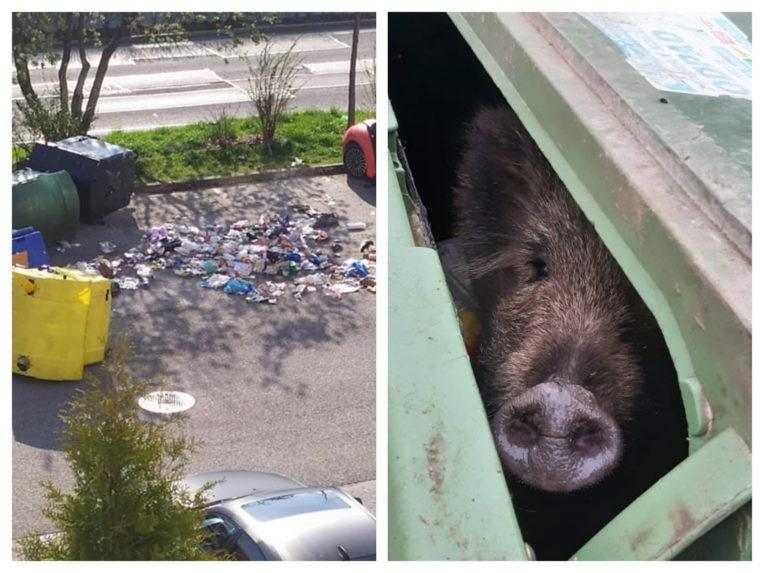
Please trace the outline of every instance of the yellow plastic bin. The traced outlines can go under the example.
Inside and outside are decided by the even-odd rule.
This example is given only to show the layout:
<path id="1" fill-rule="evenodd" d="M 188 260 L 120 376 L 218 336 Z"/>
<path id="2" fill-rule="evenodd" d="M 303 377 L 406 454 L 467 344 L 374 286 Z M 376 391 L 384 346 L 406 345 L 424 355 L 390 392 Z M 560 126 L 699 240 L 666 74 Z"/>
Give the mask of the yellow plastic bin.
<path id="1" fill-rule="evenodd" d="M 67 278 L 89 284 L 91 292 L 89 310 L 87 314 L 85 337 L 85 348 L 84 363 L 87 365 L 103 361 L 105 353 L 109 330 L 111 311 L 111 281 L 100 276 L 94 275 L 71 269 L 57 268 L 56 270 Z"/>
<path id="2" fill-rule="evenodd" d="M 13 325 L 12 342 L 12 367 L 14 373 L 47 380 L 78 380 L 82 378 L 85 365 L 103 360 L 110 321 L 111 305 L 111 283 L 107 279 L 70 269 L 54 268 L 50 270 L 16 268 L 12 269 L 12 321 Z"/>

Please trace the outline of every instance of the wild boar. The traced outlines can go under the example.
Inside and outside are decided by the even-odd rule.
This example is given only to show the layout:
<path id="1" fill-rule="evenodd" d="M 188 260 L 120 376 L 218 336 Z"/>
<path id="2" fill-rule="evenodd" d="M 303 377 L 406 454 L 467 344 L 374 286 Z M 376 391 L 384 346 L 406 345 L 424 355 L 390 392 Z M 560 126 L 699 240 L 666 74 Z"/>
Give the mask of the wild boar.
<path id="1" fill-rule="evenodd" d="M 481 111 L 469 126 L 455 194 L 458 234 L 480 307 L 481 334 L 473 362 L 482 396 L 525 539 L 542 559 L 565 559 L 640 494 L 687 455 L 686 422 L 673 364 L 657 322 L 538 147 L 511 110 L 498 108 Z"/>

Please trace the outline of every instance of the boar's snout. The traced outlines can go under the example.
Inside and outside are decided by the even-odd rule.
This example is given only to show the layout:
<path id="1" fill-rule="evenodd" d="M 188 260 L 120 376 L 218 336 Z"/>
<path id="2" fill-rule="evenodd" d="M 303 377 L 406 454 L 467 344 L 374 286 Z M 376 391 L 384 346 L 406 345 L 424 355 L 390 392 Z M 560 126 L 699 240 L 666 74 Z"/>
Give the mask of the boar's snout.
<path id="1" fill-rule="evenodd" d="M 537 384 L 509 402 L 497 413 L 493 424 L 500 455 L 505 466 L 513 475 L 528 485 L 545 491 L 558 493 L 569 492 L 596 484 L 613 470 L 620 460 L 622 449 L 622 434 L 615 420 L 599 407 L 593 394 L 581 385 L 554 381 Z"/>

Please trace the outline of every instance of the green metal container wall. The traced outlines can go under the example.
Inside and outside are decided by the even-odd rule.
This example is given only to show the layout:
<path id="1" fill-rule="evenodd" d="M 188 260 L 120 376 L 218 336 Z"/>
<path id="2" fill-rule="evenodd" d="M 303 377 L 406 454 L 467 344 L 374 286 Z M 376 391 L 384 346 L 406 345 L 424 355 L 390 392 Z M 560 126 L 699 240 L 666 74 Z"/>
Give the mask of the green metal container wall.
<path id="1" fill-rule="evenodd" d="M 571 37 L 571 23 L 559 20 L 570 15 L 451 14 L 452 20 L 536 141 L 658 320 L 676 365 L 688 420 L 691 456 L 683 465 L 692 463 L 716 436 L 729 431 L 738 443 L 736 463 L 743 488 L 714 499 L 719 514 L 705 520 L 702 528 L 685 527 L 680 535 L 663 535 L 662 542 L 673 549 L 658 554 L 670 558 L 692 543 L 691 554 L 704 544 L 699 538 L 718 522 L 714 547 L 705 547 L 705 555 L 730 555 L 743 560 L 751 558 L 751 460 L 751 266 L 745 251 L 745 219 L 740 224 L 741 233 L 731 240 L 704 207 L 716 206 L 716 189 L 707 181 L 732 180 L 742 202 L 750 193 L 750 177 L 732 161 L 717 164 L 715 172 L 702 171 L 686 162 L 677 161 L 670 142 L 650 140 L 650 109 L 639 109 L 640 97 L 617 84 L 629 72 L 614 52 L 610 62 L 591 62 L 597 48 L 582 49 Z M 629 520 L 648 524 L 671 519 L 670 512 L 689 484 L 674 480 L 663 480 L 654 486 L 663 498 L 662 515 L 642 515 L 639 500 L 623 512 Z M 578 559 L 608 559 L 613 554 L 612 539 L 617 537 L 624 522 L 621 518 L 605 528 L 614 534 L 597 536 L 579 552 Z M 714 482 L 725 479 L 718 466 L 708 466 L 694 478 Z M 679 116 L 667 120 L 667 130 L 687 129 Z M 668 147 L 665 158 L 644 152 L 647 147 Z M 705 189 L 705 202 L 701 205 L 689 180 Z M 662 105 L 656 91 L 652 105 Z M 606 51 L 605 40 L 601 38 L 600 52 Z"/>
<path id="2" fill-rule="evenodd" d="M 703 117 L 709 106 L 733 114 L 739 125 L 750 124 L 750 104 L 677 97 L 678 104 L 665 106 L 656 90 L 649 92 L 605 37 L 574 14 L 450 14 L 454 24 L 570 191 L 659 322 L 676 367 L 688 421 L 690 456 L 626 509 L 578 552 L 574 559 L 751 559 L 751 322 L 750 171 L 746 172 L 746 136 L 717 123 L 708 125 L 712 146 L 687 140 L 693 118 Z M 448 338 L 459 334 L 436 257 L 420 256 L 415 270 L 404 259 L 415 257 L 394 241 L 409 242 L 412 233 L 405 230 L 405 184 L 391 149 L 391 163 L 390 216 L 390 484 L 391 507 L 390 556 L 396 558 L 437 558 L 435 545 L 448 546 L 448 530 L 415 525 L 417 500 L 428 495 L 414 486 L 396 492 L 397 483 L 407 478 L 427 482 L 427 439 L 443 419 L 443 405 L 431 399 L 454 400 L 444 389 L 475 387 L 471 371 L 458 370 L 461 384 L 443 374 L 429 357 L 432 353 L 461 365 L 448 351 Z M 407 393 L 401 385 L 411 386 L 414 380 L 419 388 L 442 382 L 443 386 L 428 395 Z M 422 328 L 397 326 L 405 311 L 423 317 Z M 518 549 L 516 522 L 511 520 L 510 539 L 491 549 L 496 556 L 504 543 Z M 482 404 L 461 395 L 462 411 L 479 410 L 485 424 Z M 434 300 L 447 299 L 446 307 L 420 308 L 433 289 Z M 411 365 L 417 358 L 432 367 L 437 379 Z M 463 559 L 470 556 L 452 544 L 446 558 Z M 419 334 L 437 343 L 431 347 L 414 348 Z M 481 453 L 482 463 L 497 463 L 491 447 Z M 394 446 L 405 446 L 414 450 L 410 455 L 396 456 Z M 473 476 L 493 478 L 492 470 L 473 469 Z M 412 447 L 404 438 L 410 430 L 419 438 Z M 416 276 L 416 283 L 404 285 L 406 276 Z M 454 511 L 461 513 L 464 505 L 457 500 Z M 419 269 L 435 266 L 427 275 Z M 734 198 L 721 196 L 733 189 Z M 435 335 L 426 327 L 438 325 Z"/>
<path id="3" fill-rule="evenodd" d="M 389 341 L 389 411 L 388 472 L 389 558 L 393 560 L 456 560 L 463 559 L 518 560 L 527 558 L 527 552 L 518 527 L 503 475 L 460 333 L 456 316 L 436 251 L 415 244 L 408 213 L 409 202 L 403 170 L 397 158 L 395 119 L 390 108 L 388 164 L 389 174 Z"/>
<path id="4" fill-rule="evenodd" d="M 79 198 L 75 185 L 67 172 L 60 171 L 53 173 L 43 173 L 26 177 L 17 175 L 18 182 L 13 185 L 12 194 L 12 222 L 13 228 L 33 227 L 40 231 L 45 241 L 49 244 L 61 238 L 76 228 L 79 222 Z"/>

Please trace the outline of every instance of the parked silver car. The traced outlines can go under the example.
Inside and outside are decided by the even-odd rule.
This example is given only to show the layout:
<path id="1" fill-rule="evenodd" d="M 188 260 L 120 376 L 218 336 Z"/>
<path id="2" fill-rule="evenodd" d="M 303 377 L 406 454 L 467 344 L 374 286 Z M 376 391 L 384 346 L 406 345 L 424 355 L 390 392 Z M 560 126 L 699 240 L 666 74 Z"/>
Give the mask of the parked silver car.
<path id="1" fill-rule="evenodd" d="M 188 477 L 182 482 L 192 495 L 209 482 L 216 483 L 205 495 L 206 516 L 202 526 L 211 533 L 210 550 L 226 550 L 242 560 L 372 560 L 376 559 L 375 518 L 359 501 L 337 488 L 306 487 L 291 479 L 273 473 L 242 471 L 204 472 Z"/>

